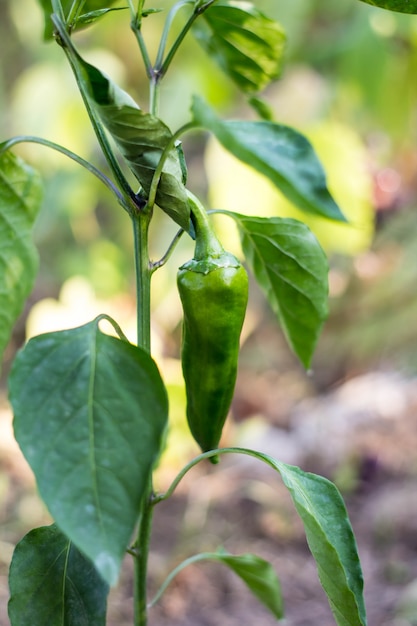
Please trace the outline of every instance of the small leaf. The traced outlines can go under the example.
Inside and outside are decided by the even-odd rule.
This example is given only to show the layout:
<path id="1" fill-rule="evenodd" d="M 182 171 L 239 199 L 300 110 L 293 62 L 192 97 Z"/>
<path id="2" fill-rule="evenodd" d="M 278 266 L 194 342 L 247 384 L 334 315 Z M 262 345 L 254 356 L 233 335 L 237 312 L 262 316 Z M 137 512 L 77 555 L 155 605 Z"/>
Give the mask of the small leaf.
<path id="1" fill-rule="evenodd" d="M 84 557 L 56 526 L 51 526 L 34 529 L 21 540 L 15 549 L 9 573 L 10 598 L 8 608 L 11 626 L 21 626 L 25 624 L 32 626 L 105 626 L 108 586 L 99 575 L 90 561 Z"/>
<path id="2" fill-rule="evenodd" d="M 77 54 L 78 59 L 86 85 L 97 111 L 104 125 L 110 133 L 124 158 L 147 194 L 149 192 L 153 176 L 164 149 L 172 139 L 172 132 L 158 117 L 142 112 L 130 96 L 107 78 L 95 67 L 87 63 Z M 188 231 L 190 222 L 190 213 L 186 191 L 183 182 L 183 168 L 174 145 L 165 160 L 156 195 L 156 204 L 186 231 Z"/>
<path id="3" fill-rule="evenodd" d="M 44 15 L 44 38 L 48 40 L 52 39 L 53 33 L 53 25 L 51 19 L 50 19 L 53 12 L 52 1 L 50 0 L 38 0 Z M 106 0 L 105 3 L 108 7 L 103 7 L 103 0 L 86 0 L 86 3 L 82 0 L 78 0 L 79 5 L 83 4 L 82 10 L 84 14 L 87 13 L 91 13 L 108 12 L 108 8 L 116 2 L 116 0 Z M 61 4 L 65 17 L 69 18 L 69 13 L 74 3 L 74 0 L 61 0 Z M 96 20 L 94 18 L 91 22 L 85 22 L 81 21 L 79 25 L 83 27 Z M 78 24 L 72 26 L 77 28 Z"/>
<path id="4" fill-rule="evenodd" d="M 211 132 L 224 147 L 236 157 L 268 178 L 286 197 L 303 211 L 340 221 L 346 221 L 327 188 L 325 173 L 309 141 L 302 135 L 291 128 L 268 121 L 223 121 L 218 118 L 207 104 L 199 98 L 195 97 L 193 102 L 192 111 L 196 123 Z"/>
<path id="5" fill-rule="evenodd" d="M 119 11 L 128 9 L 125 7 L 117 7 L 115 8 L 108 8 L 100 9 L 83 14 L 78 18 L 76 24 L 76 28 L 86 27 L 95 22 L 106 15 L 111 12 Z"/>
<path id="6" fill-rule="evenodd" d="M 281 590 L 279 581 L 274 569 L 269 562 L 261 558 L 251 554 L 245 554 L 236 556 L 221 552 L 213 554 L 211 558 L 221 562 L 226 565 L 238 575 L 258 600 L 271 611 L 274 616 L 280 620 L 283 616 L 283 604 Z"/>
<path id="7" fill-rule="evenodd" d="M 32 289 L 38 266 L 38 255 L 32 240 L 33 225 L 41 204 L 42 192 L 40 177 L 33 169 L 9 152 L 0 155 L 0 359 L 9 340 L 14 323 L 21 312 L 27 297 Z"/>
<path id="8" fill-rule="evenodd" d="M 362 0 L 362 1 L 374 6 L 393 11 L 405 13 L 410 14 L 417 14 L 417 0 Z"/>
<path id="9" fill-rule="evenodd" d="M 227 450 L 247 454 L 259 459 L 280 473 L 282 479 L 289 492 L 304 526 L 309 547 L 318 567 L 319 578 L 328 598 L 330 606 L 338 626 L 366 626 L 367 622 L 363 594 L 363 577 L 355 539 L 343 499 L 335 485 L 323 477 L 303 471 L 299 468 L 280 462 L 265 454 L 256 451 L 235 448 Z"/>
<path id="10" fill-rule="evenodd" d="M 276 574 L 270 563 L 252 554 L 232 555 L 223 550 L 215 552 L 209 552 L 197 554 L 181 562 L 167 577 L 150 604 L 153 607 L 160 598 L 176 575 L 186 567 L 197 562 L 209 560 L 220 562 L 227 566 L 238 575 L 257 599 L 279 619 L 283 616 L 283 603 L 280 584 Z"/>
<path id="11" fill-rule="evenodd" d="M 243 251 L 249 265 L 280 323 L 290 345 L 305 367 L 309 366 L 322 326 L 327 316 L 328 283 L 327 279 L 328 267 L 327 259 L 316 238 L 305 224 L 289 218 L 256 218 L 229 212 L 224 212 L 236 220 L 241 237 Z"/>
<path id="12" fill-rule="evenodd" d="M 96 320 L 79 328 L 46 334 L 33 338 L 17 356 L 10 377 L 10 398 L 15 416 L 15 436 L 36 477 L 40 493 L 57 525 L 95 565 L 98 571 L 110 585 L 116 582 L 121 562 L 136 523 L 140 504 L 153 465 L 159 453 L 167 419 L 167 400 L 165 388 L 155 364 L 146 352 L 126 342 L 101 333 Z"/>
<path id="13" fill-rule="evenodd" d="M 234 0 L 217 2 L 208 8 L 196 22 L 193 28 L 194 35 L 210 57 L 215 60 L 218 64 L 244 93 L 253 93 L 262 90 L 272 81 L 280 76 L 286 39 L 285 34 L 280 24 L 264 15 L 249 2 Z"/>
<path id="14" fill-rule="evenodd" d="M 248 104 L 254 109 L 261 119 L 269 121 L 273 121 L 273 117 L 274 117 L 272 109 L 268 103 L 264 99 L 257 97 L 253 96 L 248 99 Z"/>

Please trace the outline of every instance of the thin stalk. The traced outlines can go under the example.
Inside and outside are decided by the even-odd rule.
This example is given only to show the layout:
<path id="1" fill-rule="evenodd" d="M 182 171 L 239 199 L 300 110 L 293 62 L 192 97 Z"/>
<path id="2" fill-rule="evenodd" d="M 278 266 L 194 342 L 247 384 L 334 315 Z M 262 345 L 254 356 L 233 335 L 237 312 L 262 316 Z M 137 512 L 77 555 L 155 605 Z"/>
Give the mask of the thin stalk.
<path id="1" fill-rule="evenodd" d="M 136 14 L 133 3 L 133 0 L 127 0 L 128 7 L 130 11 L 132 18 L 132 20 L 135 16 L 136 18 Z"/>
<path id="2" fill-rule="evenodd" d="M 65 148 L 62 146 L 51 141 L 39 137 L 27 135 L 29 136 L 17 136 L 10 139 L 0 145 L 0 154 L 3 152 L 20 143 L 33 143 L 50 148 L 66 156 L 83 167 L 101 181 L 116 197 L 119 203 L 127 210 L 126 204 L 122 195 L 118 189 L 108 177 L 89 162 L 70 150 Z"/>
<path id="3" fill-rule="evenodd" d="M 215 0 L 209 0 L 195 9 L 180 32 L 177 38 L 173 44 L 161 66 L 156 66 L 159 71 L 157 72 L 162 76 L 164 76 L 168 69 L 172 61 L 182 42 L 191 28 L 196 19 L 206 10 L 212 5 Z M 183 6 L 181 2 L 179 6 Z"/>
<path id="4" fill-rule="evenodd" d="M 96 318 L 96 322 L 98 323 L 103 320 L 105 320 L 109 323 L 110 323 L 113 328 L 116 332 L 119 338 L 123 341 L 127 343 L 129 343 L 129 341 L 119 325 L 116 321 L 112 319 L 109 315 L 105 314 L 101 314 Z"/>
<path id="5" fill-rule="evenodd" d="M 188 558 L 182 562 L 176 567 L 172 570 L 164 581 L 152 600 L 149 604 L 149 608 L 153 607 L 159 600 L 172 581 L 178 573 L 188 566 L 194 563 L 205 560 L 213 560 L 213 553 L 201 553 Z"/>
<path id="6" fill-rule="evenodd" d="M 72 4 L 71 8 L 68 14 L 67 22 L 71 28 L 73 24 L 78 18 L 81 13 L 81 12 L 84 7 L 86 0 L 74 0 Z"/>
<path id="7" fill-rule="evenodd" d="M 162 67 L 169 31 L 176 16 L 179 10 L 185 5 L 190 3 L 190 0 L 180 0 L 180 2 L 176 3 L 170 10 L 167 16 L 161 38 L 159 46 L 155 63 L 155 70 L 157 71 Z"/>
<path id="8" fill-rule="evenodd" d="M 188 131 L 196 128 L 197 126 L 194 122 L 190 122 L 179 128 L 179 129 L 174 133 L 162 152 L 160 159 L 156 168 L 155 169 L 148 196 L 148 201 L 147 206 L 152 209 L 155 202 L 157 190 L 165 162 L 169 154 L 174 147 L 178 138 Z"/>
<path id="9" fill-rule="evenodd" d="M 138 22 L 137 17 L 133 17 L 131 23 L 131 29 L 133 32 L 137 41 L 142 57 L 145 66 L 147 77 L 152 80 L 154 73 L 153 66 L 142 34 L 141 29 L 141 22 Z"/>
<path id="10" fill-rule="evenodd" d="M 165 493 L 156 495 L 153 497 L 151 505 L 155 505 L 171 497 L 181 481 L 190 470 L 202 461 L 218 455 L 227 454 L 241 454 L 253 457 L 267 464 L 275 470 L 277 470 L 277 466 L 273 459 L 267 455 L 262 454 L 254 450 L 237 447 L 231 447 L 225 448 L 214 449 L 199 455 L 193 459 L 186 465 L 181 470 L 174 479 Z"/>
<path id="11" fill-rule="evenodd" d="M 160 502 L 164 501 L 171 497 L 181 481 L 190 470 L 202 461 L 218 455 L 229 452 L 239 452 L 243 450 L 236 448 L 222 448 L 208 451 L 199 455 L 193 459 L 185 466 L 182 469 L 174 479 L 165 493 L 161 494 L 155 495 L 152 501 L 152 505 L 156 505 Z"/>
<path id="12" fill-rule="evenodd" d="M 151 264 L 151 271 L 153 272 L 165 265 L 167 261 L 168 261 L 180 239 L 185 232 L 183 229 L 179 229 L 170 244 L 166 252 L 163 257 L 159 260 Z"/>

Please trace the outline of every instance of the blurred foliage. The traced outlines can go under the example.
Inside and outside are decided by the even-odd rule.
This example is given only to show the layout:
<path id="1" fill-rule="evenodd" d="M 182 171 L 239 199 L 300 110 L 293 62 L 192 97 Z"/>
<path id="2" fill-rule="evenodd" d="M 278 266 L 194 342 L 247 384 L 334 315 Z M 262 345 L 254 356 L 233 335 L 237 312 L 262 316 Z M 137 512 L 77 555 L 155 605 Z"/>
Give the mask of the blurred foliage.
<path id="1" fill-rule="evenodd" d="M 396 359 L 405 354 L 416 339 L 413 321 L 416 307 L 413 242 L 417 233 L 415 201 L 417 164 L 415 107 L 417 84 L 414 79 L 417 61 L 417 17 L 386 12 L 354 0 L 293 0 L 289 3 L 261 0 L 256 7 L 281 22 L 289 37 L 283 76 L 263 94 L 278 122 L 296 127 L 309 137 L 325 165 L 330 187 L 351 223 L 344 227 L 314 217 L 308 222 L 332 257 L 332 314 L 316 356 L 316 369 L 332 371 L 324 380 L 334 379 L 349 367 L 377 358 Z M 32 301 L 53 297 L 58 303 L 60 290 L 75 275 L 89 282 L 94 297 L 108 310 L 120 305 L 121 317 L 134 306 L 134 284 L 130 222 L 100 183 L 73 163 L 40 146 L 28 145 L 15 149 L 39 168 L 47 184 L 44 205 L 35 234 L 41 255 L 41 272 Z M 36 0 L 2 0 L 0 7 L 0 34 L 2 42 L 0 69 L 0 132 L 3 139 L 16 134 L 39 135 L 63 145 L 106 169 L 72 77 L 61 50 L 53 43 L 43 43 L 42 13 Z M 253 214 L 301 216 L 257 175 L 226 156 L 212 140 L 205 151 L 205 138 L 198 135 L 185 140 L 190 186 L 201 197 L 208 196 L 209 205 Z M 161 116 L 173 129 L 188 120 L 191 95 L 197 91 L 225 117 L 253 118 L 254 112 L 190 36 L 181 48 L 161 89 Z M 84 57 L 108 74 L 146 108 L 148 99 L 146 77 L 124 10 L 104 16 L 95 27 L 74 35 Z M 175 286 L 176 268 L 192 254 L 192 243 L 184 236 L 168 265 L 154 276 L 153 295 L 156 352 L 177 357 L 181 312 Z M 177 228 L 163 216 L 158 214 L 151 227 L 151 251 L 154 259 L 162 257 Z M 370 282 L 356 268 L 375 259 L 384 266 L 386 256 L 393 258 L 396 249 L 395 273 Z M 148 16 L 144 22 L 145 37 L 151 56 L 155 55 L 165 11 Z M 255 289 L 246 335 L 253 334 L 264 319 L 264 308 Z M 225 244 L 239 250 L 230 219 L 218 218 L 219 229 Z M 171 0 L 162 0 L 153 6 L 166 9 L 172 5 Z M 371 244 L 375 222 L 378 232 L 375 244 Z M 405 220 L 401 236 L 394 229 Z M 173 29 L 181 27 L 181 11 Z M 412 363 L 412 354 L 400 363 Z"/>

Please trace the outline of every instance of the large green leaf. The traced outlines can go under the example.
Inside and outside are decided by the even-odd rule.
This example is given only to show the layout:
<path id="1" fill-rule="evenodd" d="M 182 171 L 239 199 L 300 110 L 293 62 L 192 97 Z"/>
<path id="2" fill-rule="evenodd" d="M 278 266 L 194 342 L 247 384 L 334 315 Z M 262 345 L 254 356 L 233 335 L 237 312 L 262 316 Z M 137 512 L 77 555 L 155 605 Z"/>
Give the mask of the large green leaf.
<path id="1" fill-rule="evenodd" d="M 46 334 L 33 338 L 17 356 L 10 377 L 10 397 L 15 417 L 14 425 L 16 438 L 36 477 L 40 493 L 59 527 L 94 564 L 105 580 L 111 584 L 115 583 L 124 554 L 137 520 L 141 499 L 146 488 L 152 467 L 159 453 L 167 419 L 167 395 L 156 365 L 146 352 L 128 343 L 102 333 L 96 320 L 79 328 Z"/>
<path id="2" fill-rule="evenodd" d="M 195 122 L 200 126 L 212 132 L 221 144 L 236 157 L 265 176 L 292 202 L 304 211 L 339 221 L 346 221 L 327 188 L 325 173 L 309 141 L 302 135 L 289 127 L 268 121 L 221 121 L 201 98 L 195 97 L 193 102 L 192 111 Z"/>
<path id="3" fill-rule="evenodd" d="M 195 23 L 193 32 L 199 42 L 209 55 L 239 87 L 243 91 L 247 93 L 254 93 L 263 89 L 280 75 L 286 38 L 283 29 L 278 23 L 264 15 L 249 2 L 236 0 L 215 2 Z"/>
<path id="4" fill-rule="evenodd" d="M 417 14 L 417 0 L 362 0 L 362 1 L 375 6 L 392 11 L 405 13 L 412 14 Z"/>
<path id="5" fill-rule="evenodd" d="M 280 473 L 282 479 L 289 492 L 304 526 L 309 547 L 316 562 L 321 583 L 328 597 L 329 603 L 338 626 L 366 626 L 367 621 L 363 595 L 363 577 L 355 539 L 343 499 L 335 485 L 323 477 L 303 471 L 299 468 L 278 461 L 268 455 L 256 451 L 237 448 L 229 448 L 219 452 L 236 452 L 250 455 L 264 462 Z"/>
<path id="6" fill-rule="evenodd" d="M 32 231 L 34 222 L 40 207 L 42 195 L 41 183 L 38 174 L 21 160 L 9 152 L 0 155 L 0 360 L 9 339 L 15 320 L 21 312 L 26 299 L 32 289 L 38 266 L 38 255 L 32 240 Z"/>
<path id="7" fill-rule="evenodd" d="M 8 608 L 11 626 L 21 626 L 25 624 L 34 626 L 105 626 L 108 586 L 99 575 L 90 561 L 85 558 L 56 526 L 51 526 L 34 529 L 21 540 L 15 549 L 9 573 L 10 598 Z"/>
<path id="8" fill-rule="evenodd" d="M 77 54 L 78 64 L 94 106 L 104 125 L 112 136 L 124 158 L 147 194 L 149 192 L 153 176 L 158 165 L 163 151 L 172 139 L 172 134 L 168 127 L 157 117 L 143 112 L 135 103 L 130 96 L 113 83 L 96 68 L 85 61 Z M 187 196 L 183 180 L 183 170 L 177 150 L 173 147 L 169 152 L 164 164 L 156 195 L 156 204 L 185 230 L 188 231 L 190 214 Z"/>
<path id="9" fill-rule="evenodd" d="M 78 0 L 78 4 L 81 10 L 79 18 L 74 25 L 75 28 L 79 27 L 83 27 L 95 21 L 100 17 L 109 12 L 110 8 L 117 0 L 87 0 Z M 53 26 L 50 17 L 53 12 L 52 4 L 52 0 L 38 0 L 43 11 L 44 17 L 44 37 L 48 40 L 52 38 L 53 32 Z M 65 17 L 67 18 L 74 2 L 74 0 L 61 0 L 61 4 Z M 90 20 L 86 15 L 90 15 Z"/>
<path id="10" fill-rule="evenodd" d="M 296 220 L 287 218 L 263 218 L 249 217 L 239 214 L 225 212 L 237 221 L 244 253 L 249 265 L 278 319 L 290 345 L 305 366 L 309 366 L 315 346 L 328 312 L 327 302 L 328 292 L 328 265 L 326 256 L 316 238 L 306 225 Z"/>

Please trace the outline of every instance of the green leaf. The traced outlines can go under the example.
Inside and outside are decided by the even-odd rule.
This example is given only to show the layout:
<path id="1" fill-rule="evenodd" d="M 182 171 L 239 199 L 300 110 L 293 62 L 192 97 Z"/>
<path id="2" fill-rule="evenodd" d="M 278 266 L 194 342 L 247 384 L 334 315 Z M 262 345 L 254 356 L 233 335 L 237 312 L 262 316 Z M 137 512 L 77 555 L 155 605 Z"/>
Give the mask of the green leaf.
<path id="1" fill-rule="evenodd" d="M 285 34 L 281 26 L 254 7 L 253 3 L 237 0 L 215 2 L 195 23 L 193 31 L 196 38 L 207 53 L 237 85 L 244 93 L 253 93 L 262 90 L 272 81 L 280 76 L 286 39 Z"/>
<path id="2" fill-rule="evenodd" d="M 25 624 L 32 626 L 105 626 L 108 586 L 99 575 L 90 561 L 85 558 L 56 526 L 51 526 L 34 529 L 21 540 L 15 549 L 9 573 L 10 598 L 8 608 L 11 626 L 21 626 Z"/>
<path id="3" fill-rule="evenodd" d="M 219 561 L 226 565 L 238 575 L 258 600 L 271 611 L 274 616 L 278 619 L 283 618 L 283 603 L 280 585 L 279 581 L 274 569 L 269 562 L 252 554 L 234 555 L 220 552 L 212 554 L 211 559 Z"/>
<path id="4" fill-rule="evenodd" d="M 264 462 L 280 473 L 282 479 L 289 492 L 304 526 L 309 547 L 318 567 L 319 578 L 328 598 L 330 606 L 338 626 L 366 626 L 367 622 L 363 596 L 363 577 L 355 539 L 343 499 L 335 485 L 325 478 L 311 473 L 307 473 L 296 467 L 282 463 L 265 454 L 251 450 L 229 448 L 227 452 L 238 452 L 250 455 Z"/>
<path id="5" fill-rule="evenodd" d="M 340 221 L 346 221 L 338 206 L 327 189 L 325 173 L 309 141 L 302 135 L 291 128 L 268 121 L 221 121 L 201 98 L 194 97 L 192 111 L 195 122 L 212 133 L 223 146 L 236 157 L 268 178 L 286 197 L 303 211 Z"/>
<path id="6" fill-rule="evenodd" d="M 163 151 L 172 139 L 172 134 L 168 127 L 158 118 L 141 110 L 127 93 L 114 84 L 95 67 L 87 63 L 77 54 L 78 59 L 87 88 L 95 108 L 103 123 L 112 136 L 117 146 L 146 193 L 149 193 L 153 176 L 161 158 Z M 156 195 L 156 204 L 186 231 L 189 229 L 190 213 L 186 191 L 183 181 L 183 170 L 177 150 L 173 146 L 164 163 Z"/>
<path id="7" fill-rule="evenodd" d="M 155 363 L 145 351 L 126 342 L 102 333 L 98 327 L 98 319 L 76 329 L 45 334 L 31 339 L 15 360 L 10 377 L 10 398 L 15 417 L 14 425 L 16 438 L 36 477 L 40 493 L 58 526 L 94 564 L 104 579 L 111 585 L 116 582 L 121 562 L 137 520 L 140 503 L 155 461 L 158 457 L 166 425 L 168 408 L 165 388 Z"/>
<path id="8" fill-rule="evenodd" d="M 208 560 L 220 562 L 227 566 L 238 575 L 257 599 L 279 619 L 283 616 L 283 602 L 280 584 L 276 574 L 271 564 L 263 559 L 252 554 L 232 555 L 223 550 L 212 553 L 203 553 L 197 554 L 181 562 L 167 577 L 150 604 L 153 607 L 160 598 L 176 575 L 186 567 L 197 562 Z"/>
<path id="9" fill-rule="evenodd" d="M 86 13 L 82 14 L 77 20 L 77 28 L 84 27 L 92 24 L 107 14 L 111 12 L 119 11 L 128 9 L 126 7 L 118 7 L 114 8 L 108 8 L 100 9 Z"/>
<path id="10" fill-rule="evenodd" d="M 266 101 L 260 98 L 253 96 L 248 99 L 248 104 L 254 109 L 261 119 L 269 121 L 273 121 L 274 114 L 271 107 Z"/>
<path id="11" fill-rule="evenodd" d="M 225 212 L 237 221 L 246 260 L 278 319 L 290 345 L 303 364 L 308 368 L 323 324 L 327 316 L 328 279 L 328 265 L 326 256 L 316 238 L 306 225 L 296 220 L 287 218 L 257 218 L 229 212 Z"/>
<path id="12" fill-rule="evenodd" d="M 81 7 L 84 17 L 86 13 L 96 13 L 108 12 L 110 6 L 114 4 L 117 0 L 104 0 L 107 6 L 103 7 L 103 0 L 78 0 L 78 5 Z M 51 0 L 38 0 L 44 15 L 44 38 L 49 41 L 53 36 L 53 25 L 50 17 L 53 13 L 52 2 Z M 61 4 L 65 18 L 68 18 L 74 0 L 61 0 Z M 95 19 L 88 21 L 81 19 L 74 24 L 72 28 L 84 27 L 102 15 L 97 15 Z"/>
<path id="13" fill-rule="evenodd" d="M 9 152 L 0 154 L 0 359 L 9 340 L 14 323 L 21 312 L 27 297 L 32 289 L 38 266 L 38 255 L 32 240 L 33 225 L 41 204 L 42 188 L 39 175 L 29 166 Z"/>
<path id="14" fill-rule="evenodd" d="M 398 12 L 412 14 L 417 14 L 417 0 L 362 0 L 362 1 L 374 6 L 393 11 Z"/>

